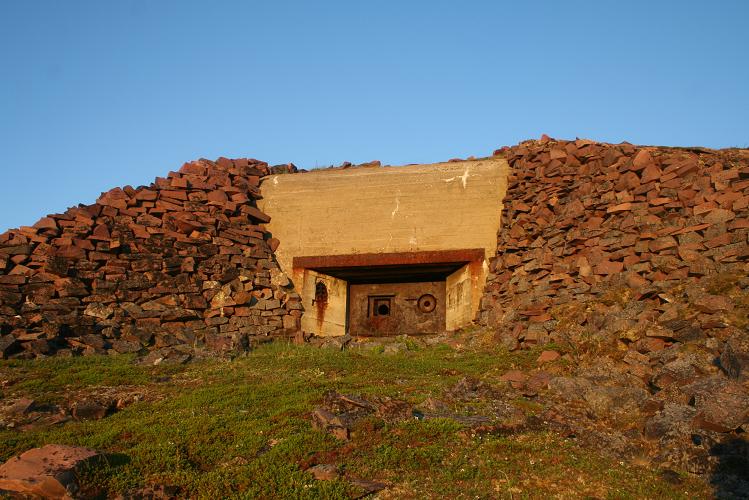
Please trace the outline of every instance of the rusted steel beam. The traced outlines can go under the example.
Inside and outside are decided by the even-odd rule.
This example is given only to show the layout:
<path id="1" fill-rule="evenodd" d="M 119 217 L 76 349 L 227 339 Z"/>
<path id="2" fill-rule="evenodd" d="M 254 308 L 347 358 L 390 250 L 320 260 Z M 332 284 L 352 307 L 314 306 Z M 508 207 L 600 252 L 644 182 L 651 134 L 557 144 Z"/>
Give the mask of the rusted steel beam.
<path id="1" fill-rule="evenodd" d="M 458 250 L 425 251 L 413 252 L 375 253 L 297 257 L 293 258 L 293 269 L 316 269 L 323 270 L 327 268 L 390 266 L 454 263 L 465 263 L 481 261 L 485 258 L 485 249 L 462 249 Z"/>

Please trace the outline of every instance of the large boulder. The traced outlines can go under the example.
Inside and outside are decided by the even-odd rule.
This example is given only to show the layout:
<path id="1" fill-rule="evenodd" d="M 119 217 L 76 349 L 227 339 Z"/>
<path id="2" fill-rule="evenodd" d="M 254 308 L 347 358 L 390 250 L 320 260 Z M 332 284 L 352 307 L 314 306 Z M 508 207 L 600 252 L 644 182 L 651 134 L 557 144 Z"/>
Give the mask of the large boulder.
<path id="1" fill-rule="evenodd" d="M 0 467 L 0 491 L 16 493 L 23 496 L 38 497 L 49 499 L 66 499 L 75 498 L 78 490 L 76 479 L 77 473 L 87 464 L 94 462 L 102 456 L 98 451 L 81 447 L 52 444 L 32 449 L 10 459 Z"/>

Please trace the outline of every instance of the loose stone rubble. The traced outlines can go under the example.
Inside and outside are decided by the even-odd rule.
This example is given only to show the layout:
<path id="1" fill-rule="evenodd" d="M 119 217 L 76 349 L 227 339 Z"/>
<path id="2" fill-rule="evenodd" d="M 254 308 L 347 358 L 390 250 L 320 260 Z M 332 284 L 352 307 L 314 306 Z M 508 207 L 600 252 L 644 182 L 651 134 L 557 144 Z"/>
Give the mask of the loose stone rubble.
<path id="1" fill-rule="evenodd" d="M 39 356 L 116 352 L 121 353 L 139 352 L 145 349 L 162 350 L 153 359 L 169 359 L 174 346 L 200 347 L 216 354 L 246 350 L 253 336 L 294 335 L 302 312 L 299 297 L 288 280 L 275 279 L 281 274 L 272 254 L 278 244 L 262 225 L 270 219 L 256 208 L 260 178 L 270 173 L 295 172 L 293 164 L 271 168 L 258 160 L 220 158 L 215 162 L 198 159 L 144 188 L 120 187 L 103 194 L 93 205 L 82 205 L 42 219 L 32 226 L 12 230 L 0 235 L 0 357 L 25 358 Z M 182 361 L 189 353 L 172 355 Z"/>
<path id="2" fill-rule="evenodd" d="M 492 262 L 479 319 L 496 332 L 496 339 L 512 350 L 550 344 L 568 353 L 562 358 L 565 368 L 530 389 L 527 382 L 541 372 L 505 374 L 505 380 L 523 394 L 538 394 L 548 408 L 543 417 L 547 425 L 615 456 L 697 473 L 733 474 L 722 463 L 748 464 L 746 433 L 749 428 L 749 243 L 749 151 L 736 149 L 665 148 L 593 143 L 587 140 L 559 141 L 546 137 L 494 152 L 507 158 L 511 168 L 496 259 Z M 749 477 L 733 478 L 734 491 L 749 492 Z M 541 355 L 544 369 L 556 363 Z"/>
<path id="3" fill-rule="evenodd" d="M 502 342 L 513 348 L 570 340 L 568 331 L 592 325 L 604 338 L 617 330 L 623 342 L 649 352 L 685 339 L 711 337 L 725 340 L 738 330 L 725 321 L 736 307 L 731 298 L 705 290 L 716 276 L 733 277 L 742 291 L 747 291 L 749 271 L 749 150 L 712 150 L 701 148 L 660 148 L 596 143 L 588 140 L 558 141 L 545 137 L 539 141 L 528 141 L 494 152 L 508 159 L 511 169 L 496 258 L 492 262 L 479 320 L 486 325 L 500 325 Z M 612 318 L 605 302 L 617 302 L 628 305 L 628 317 Z M 739 312 L 746 321 L 746 308 Z"/>

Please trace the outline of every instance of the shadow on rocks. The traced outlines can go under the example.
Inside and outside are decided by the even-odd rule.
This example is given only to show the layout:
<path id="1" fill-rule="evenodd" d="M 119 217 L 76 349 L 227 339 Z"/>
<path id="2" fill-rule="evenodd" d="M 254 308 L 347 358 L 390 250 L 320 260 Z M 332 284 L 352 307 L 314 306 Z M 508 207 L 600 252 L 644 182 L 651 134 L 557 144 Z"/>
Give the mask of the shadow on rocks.
<path id="1" fill-rule="evenodd" d="M 710 482 L 714 488 L 716 499 L 730 499 L 749 498 L 749 441 L 739 438 L 735 438 L 715 445 L 711 448 L 710 452 L 718 461 L 710 477 Z"/>

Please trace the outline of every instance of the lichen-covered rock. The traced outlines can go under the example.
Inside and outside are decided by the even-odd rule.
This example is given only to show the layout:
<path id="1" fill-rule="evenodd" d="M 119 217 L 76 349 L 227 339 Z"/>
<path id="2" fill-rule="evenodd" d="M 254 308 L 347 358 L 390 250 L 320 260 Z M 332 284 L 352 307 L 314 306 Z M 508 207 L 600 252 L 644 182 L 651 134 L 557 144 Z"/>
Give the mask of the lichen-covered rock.
<path id="1" fill-rule="evenodd" d="M 749 380 L 749 331 L 744 331 L 733 336 L 726 341 L 719 358 L 720 366 L 729 377 L 742 381 Z"/>

